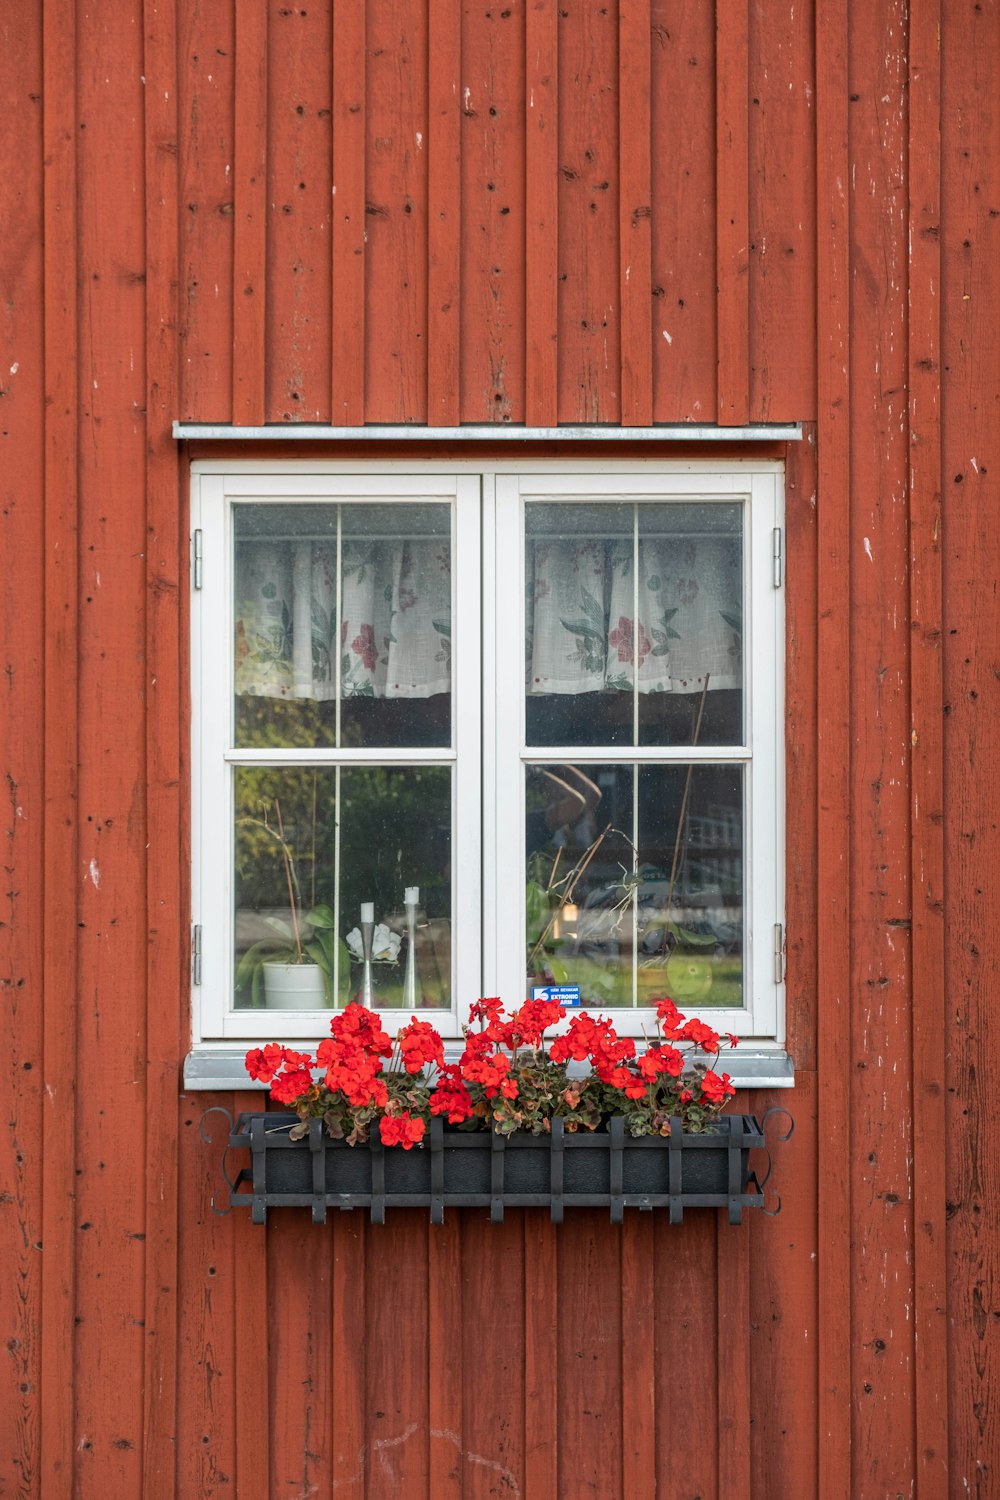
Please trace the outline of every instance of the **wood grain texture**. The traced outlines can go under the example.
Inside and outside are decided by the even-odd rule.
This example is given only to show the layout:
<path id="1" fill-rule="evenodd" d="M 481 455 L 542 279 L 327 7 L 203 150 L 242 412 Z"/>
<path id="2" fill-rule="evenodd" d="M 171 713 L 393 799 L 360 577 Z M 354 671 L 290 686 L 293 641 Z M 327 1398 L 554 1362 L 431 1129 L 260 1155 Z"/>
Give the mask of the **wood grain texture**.
<path id="1" fill-rule="evenodd" d="M 331 64 L 331 22 L 329 8 L 320 5 L 292 6 L 271 3 L 268 13 L 267 102 L 267 144 L 266 350 L 265 407 L 268 421 L 328 421 L 330 390 L 331 330 L 329 312 L 331 292 L 331 212 L 332 150 L 330 134 Z"/>
<path id="2" fill-rule="evenodd" d="M 187 420 L 229 422 L 233 408 L 232 363 L 233 319 L 233 180 L 235 108 L 234 101 L 234 20 L 231 6 L 181 3 L 177 5 L 179 224 L 181 270 L 179 336 L 180 344 L 180 414 Z"/>
<path id="3" fill-rule="evenodd" d="M 718 1493 L 734 1500 L 749 1500 L 751 1489 L 750 1403 L 750 1355 L 748 1334 L 750 1309 L 750 1269 L 749 1224 L 729 1225 L 720 1215 L 717 1221 L 718 1411 Z"/>
<path id="4" fill-rule="evenodd" d="M 334 14 L 332 80 L 333 99 L 332 272 L 332 422 L 338 425 L 359 425 L 365 421 L 366 187 L 365 169 L 366 95 L 366 64 L 365 0 L 339 0 Z"/>
<path id="5" fill-rule="evenodd" d="M 718 383 L 716 420 L 722 425 L 745 425 L 750 415 L 749 206 L 749 123 L 746 112 L 749 93 L 749 2 L 744 0 L 717 0 L 716 11 L 716 262 L 718 313 Z"/>
<path id="6" fill-rule="evenodd" d="M 558 1286 L 573 1290 L 561 1300 L 556 1365 L 558 1376 L 559 1492 L 611 1500 L 624 1500 L 622 1461 L 624 1442 L 620 1357 L 625 1334 L 622 1322 L 622 1271 L 621 1230 L 610 1228 L 606 1210 L 576 1210 L 572 1235 L 561 1234 L 558 1243 Z"/>
<path id="7" fill-rule="evenodd" d="M 552 1296 L 552 1286 L 557 1285 L 558 1229 L 542 1214 L 525 1213 L 524 1218 L 524 1319 L 525 1335 L 524 1422 L 524 1500 L 544 1500 L 558 1492 L 559 1444 L 557 1382 L 551 1377 L 558 1344 L 559 1299 Z"/>
<path id="8" fill-rule="evenodd" d="M 619 295 L 621 310 L 621 368 L 620 383 L 621 421 L 623 425 L 649 425 L 652 420 L 652 392 L 651 233 L 652 191 L 650 145 L 651 21 L 649 0 L 623 0 L 619 7 L 618 63 L 619 153 Z"/>
<path id="9" fill-rule="evenodd" d="M 525 230 L 524 253 L 525 281 L 525 421 L 530 425 L 556 425 L 558 406 L 558 331 L 559 325 L 558 276 L 559 216 L 558 17 L 556 0 L 529 0 L 525 8 Z"/>
<path id="10" fill-rule="evenodd" d="M 259 1233 L 247 1214 L 233 1214 L 231 1222 L 233 1269 L 234 1344 L 233 1353 L 234 1390 L 235 1493 L 243 1500 L 270 1500 L 268 1455 L 262 1453 L 261 1411 L 271 1411 L 270 1361 L 261 1349 L 269 1323 L 269 1262 L 273 1252 L 266 1236 Z M 260 1094 L 237 1094 L 233 1101 L 233 1116 L 260 1108 Z M 332 1347 L 333 1312 L 330 1273 L 325 1274 L 331 1300 L 319 1310 Z M 332 1263 L 332 1232 L 319 1236 L 326 1262 Z M 329 1389 L 331 1375 L 329 1368 L 317 1378 L 321 1399 Z M 330 1438 L 327 1463 L 332 1467 L 333 1442 Z M 332 1400 L 326 1402 L 332 1418 Z"/>
<path id="11" fill-rule="evenodd" d="M 188 1039 L 187 1018 L 163 998 L 185 992 L 188 916 L 186 862 L 178 860 L 177 831 L 184 823 L 182 776 L 189 717 L 182 705 L 186 699 L 181 639 L 184 614 L 178 607 L 188 579 L 186 505 L 177 445 L 168 437 L 173 414 L 178 409 L 177 320 L 178 257 L 177 218 L 176 16 L 170 0 L 150 0 L 143 12 L 143 76 L 162 79 L 166 86 L 145 94 L 144 140 L 146 269 L 145 369 L 146 453 L 144 698 L 147 705 L 145 839 L 146 926 L 145 1023 L 146 1048 L 145 1219 L 142 1491 L 172 1500 L 175 1494 L 178 1318 L 178 1151 L 173 1132 L 163 1130 L 163 1121 L 175 1119 L 178 1055 Z"/>
<path id="12" fill-rule="evenodd" d="M 427 8 L 422 0 L 368 0 L 366 28 L 366 264 L 365 321 L 366 421 L 388 423 L 427 421 L 426 321 L 427 317 L 427 152 Z"/>
<path id="13" fill-rule="evenodd" d="M 461 1446 L 463 1391 L 466 1379 L 462 1360 L 462 1242 L 461 1215 L 454 1211 L 447 1213 L 445 1223 L 429 1230 L 427 1241 L 427 1366 L 429 1445 L 427 1500 L 462 1500 L 462 1469 Z"/>
<path id="14" fill-rule="evenodd" d="M 42 12 L 43 151 L 48 165 L 43 179 L 44 433 L 43 478 L 45 623 L 42 754 L 44 807 L 42 920 L 43 940 L 41 1158 L 43 1196 L 41 1234 L 29 1242 L 41 1261 L 41 1414 L 36 1465 L 39 1491 L 59 1500 L 72 1496 L 74 1462 L 75 1224 L 75 1165 L 59 1144 L 61 1135 L 77 1129 L 77 1034 L 63 997 L 76 994 L 78 927 L 78 872 L 78 665 L 79 643 L 77 553 L 79 531 L 77 367 L 78 185 L 76 142 L 79 126 L 75 85 L 77 46 L 74 7 L 65 0 L 50 0 Z"/>
<path id="15" fill-rule="evenodd" d="M 245 0 L 234 8 L 234 63 L 233 278 L 233 327 L 232 354 L 233 420 L 235 424 L 260 425 L 265 419 L 266 322 L 265 316 L 267 296 L 266 263 L 268 221 L 267 204 L 267 87 L 268 17 L 267 0 Z"/>
<path id="16" fill-rule="evenodd" d="M 997 1290 L 1000 1280 L 1000 1160 L 993 1135 L 999 1078 L 995 978 L 1000 962 L 996 924 L 996 873 L 1000 859 L 996 805 L 995 729 L 1000 703 L 996 642 L 1000 639 L 998 504 L 1000 409 L 1000 343 L 996 336 L 1000 289 L 1000 112 L 981 101 L 995 98 L 995 59 L 1000 48 L 1000 17 L 995 6 L 942 7 L 942 324 L 942 415 L 945 860 L 945 950 L 947 1135 L 947 1202 L 949 1487 L 951 1494 L 985 1496 L 996 1488 L 1000 1431 Z"/>
<path id="17" fill-rule="evenodd" d="M 462 207 L 461 188 L 462 152 L 462 87 L 461 8 L 457 0 L 442 0 L 429 9 L 428 23 L 427 250 L 428 254 L 427 361 L 428 423 L 453 426 L 460 422 L 462 392 L 460 373 Z"/>
<path id="18" fill-rule="evenodd" d="M 525 231 L 525 191 L 524 166 L 525 10 L 519 0 L 510 0 L 509 4 L 465 10 L 462 43 L 461 181 L 463 233 L 460 244 L 462 269 L 461 420 L 472 423 L 523 421 L 525 267 L 521 253 Z"/>
<path id="19" fill-rule="evenodd" d="M 620 355 L 618 212 L 618 116 L 617 99 L 618 39 L 617 16 L 610 6 L 590 6 L 582 0 L 569 0 L 559 8 L 559 321 L 558 420 L 564 423 L 616 423 L 620 417 Z"/>
<path id="20" fill-rule="evenodd" d="M 815 321 L 816 317 L 815 188 L 814 7 L 789 0 L 783 6 L 771 0 L 752 0 L 749 10 L 749 73 L 748 82 L 750 391 L 750 416 L 752 421 L 774 421 L 815 411 Z"/>
<path id="21" fill-rule="evenodd" d="M 876 8 L 852 6 L 848 54 L 851 88 L 850 169 L 851 343 L 869 355 L 851 362 L 851 715 L 855 748 L 851 792 L 852 851 L 851 890 L 853 1025 L 852 1042 L 852 1382 L 857 1400 L 852 1482 L 856 1490 L 910 1491 L 915 1472 L 912 1425 L 898 1422 L 900 1402 L 909 1410 L 913 1402 L 912 1119 L 906 1104 L 911 1085 L 911 969 L 909 636 L 906 615 L 886 609 L 886 601 L 908 588 L 907 484 L 909 464 L 907 382 L 906 18 L 904 6 L 887 3 Z"/>
<path id="22" fill-rule="evenodd" d="M 854 1055 L 851 959 L 850 884 L 852 833 L 850 791 L 853 768 L 850 633 L 850 490 L 852 475 L 850 437 L 850 307 L 847 0 L 823 0 L 816 8 L 817 106 L 817 279 L 824 292 L 817 300 L 817 505 L 820 536 L 816 591 L 817 665 L 817 954 L 818 1180 L 824 1185 L 818 1206 L 819 1273 L 823 1290 L 818 1307 L 818 1500 L 840 1500 L 851 1491 L 851 1338 L 852 1276 L 850 1240 L 843 1227 L 851 1222 L 853 1207 L 851 1176 L 845 1169 L 850 1129 L 850 1061 Z"/>
<path id="23" fill-rule="evenodd" d="M 654 420 L 660 422 L 716 420 L 717 346 L 715 88 L 715 22 L 712 8 L 696 0 L 651 0 L 651 153 L 653 162 L 651 235 L 653 324 L 652 345 Z"/>
<path id="24" fill-rule="evenodd" d="M 40 1438 L 43 1346 L 42 1164 L 38 1150 L 42 1116 L 44 932 L 42 928 L 45 852 L 40 834 L 44 816 L 46 727 L 44 718 L 46 510 L 38 501 L 43 491 L 45 451 L 45 333 L 42 292 L 46 270 L 43 252 L 44 204 L 42 165 L 45 138 L 51 139 L 52 116 L 43 131 L 43 44 L 41 7 L 10 14 L 0 55 L 0 88 L 9 105 L 0 121 L 0 159 L 21 164 L 20 172 L 4 172 L 0 181 L 0 216 L 10 239 L 0 252 L 0 346 L 5 354 L 0 383 L 0 556 L 16 562 L 24 591 L 5 586 L 0 604 L 0 638 L 3 642 L 4 685 L 0 715 L 0 815 L 4 876 L 0 916 L 0 1010 L 5 1022 L 5 1055 L 0 1071 L 0 1094 L 6 1105 L 0 1123 L 0 1342 L 5 1353 L 0 1399 L 3 1442 L 0 1452 L 0 1493 L 37 1500 L 41 1492 Z M 65 146 L 52 165 L 65 169 Z M 64 416 L 53 414 L 53 428 L 63 426 Z"/>
<path id="25" fill-rule="evenodd" d="M 659 1434 L 656 1450 L 656 1500 L 676 1497 L 686 1500 L 719 1494 L 718 1485 L 718 1284 L 716 1274 L 716 1216 L 689 1215 L 680 1226 L 672 1226 L 661 1215 L 655 1218 L 652 1281 L 658 1293 L 653 1345 Z M 680 1419 L 676 1412 L 687 1405 L 688 1398 L 681 1391 L 696 1393 L 697 1420 Z"/>
<path id="26" fill-rule="evenodd" d="M 361 1214 L 338 1214 L 333 1223 L 333 1332 L 330 1385 L 332 1393 L 333 1427 L 333 1476 L 335 1493 L 351 1500 L 366 1500 L 365 1472 L 368 1455 L 366 1425 L 367 1401 L 367 1368 L 366 1301 L 360 1293 L 366 1286 L 366 1248 L 369 1231 Z"/>
<path id="27" fill-rule="evenodd" d="M 523 1485 L 525 1415 L 524 1382 L 525 1375 L 524 1264 L 523 1210 L 507 1210 L 503 1225 L 492 1225 L 483 1211 L 466 1210 L 462 1218 L 462 1267 L 461 1304 L 463 1373 L 461 1447 L 463 1500 L 485 1500 L 494 1495 L 518 1494 Z"/>
<path id="28" fill-rule="evenodd" d="M 622 1494 L 632 1500 L 656 1500 L 657 1414 L 655 1371 L 655 1330 L 656 1286 L 652 1275 L 654 1251 L 654 1226 L 651 1214 L 628 1214 L 621 1231 L 621 1308 L 622 1330 L 621 1350 L 622 1458 Z"/>
<path id="29" fill-rule="evenodd" d="M 908 310 L 910 623 L 911 867 L 912 908 L 913 1170 L 915 1449 L 917 1484 L 921 1500 L 943 1500 L 948 1493 L 948 1373 L 946 1237 L 947 1165 L 942 1145 L 946 1128 L 946 1014 L 945 959 L 942 564 L 942 469 L 940 388 L 941 188 L 940 115 L 941 107 L 940 4 L 920 0 L 910 8 L 908 93 L 909 169 L 909 285 Z"/>

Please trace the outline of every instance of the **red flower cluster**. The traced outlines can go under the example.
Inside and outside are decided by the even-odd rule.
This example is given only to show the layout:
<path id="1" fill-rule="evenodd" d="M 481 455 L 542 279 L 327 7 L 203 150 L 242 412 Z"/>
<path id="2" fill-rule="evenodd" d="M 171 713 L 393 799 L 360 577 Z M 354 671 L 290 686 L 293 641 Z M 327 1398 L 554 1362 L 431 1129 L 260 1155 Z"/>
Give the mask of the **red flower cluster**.
<path id="1" fill-rule="evenodd" d="M 246 1066 L 250 1077 L 269 1084 L 272 1097 L 279 1103 L 290 1103 L 312 1087 L 313 1081 L 310 1069 L 312 1060 L 308 1054 L 298 1052 L 275 1043 L 267 1043 L 263 1049 L 251 1049 L 246 1055 Z"/>
<path id="2" fill-rule="evenodd" d="M 456 1065 L 441 1066 L 437 1076 L 436 1088 L 431 1096 L 429 1108 L 432 1115 L 445 1115 L 448 1123 L 455 1125 L 463 1122 L 473 1115 L 473 1102 L 462 1079 L 461 1069 Z"/>
<path id="3" fill-rule="evenodd" d="M 421 1142 L 425 1133 L 425 1122 L 419 1118 L 412 1118 L 408 1112 L 404 1111 L 395 1115 L 384 1114 L 379 1123 L 379 1134 L 383 1145 L 401 1145 L 404 1150 L 411 1150 L 413 1145 Z"/>
<path id="4" fill-rule="evenodd" d="M 403 1060 L 405 1071 L 412 1075 L 419 1073 L 427 1063 L 442 1067 L 444 1058 L 442 1039 L 436 1030 L 428 1023 L 415 1018 L 398 1033 L 397 1040 Z"/>
<path id="5" fill-rule="evenodd" d="M 372 1103 L 383 1108 L 388 1101 L 385 1083 L 379 1076 L 382 1070 L 381 1058 L 392 1054 L 392 1043 L 375 1014 L 354 1001 L 330 1021 L 331 1037 L 322 1041 L 317 1049 L 317 1065 L 325 1069 L 324 1085 L 332 1092 L 342 1092 L 350 1104 L 356 1107 Z"/>

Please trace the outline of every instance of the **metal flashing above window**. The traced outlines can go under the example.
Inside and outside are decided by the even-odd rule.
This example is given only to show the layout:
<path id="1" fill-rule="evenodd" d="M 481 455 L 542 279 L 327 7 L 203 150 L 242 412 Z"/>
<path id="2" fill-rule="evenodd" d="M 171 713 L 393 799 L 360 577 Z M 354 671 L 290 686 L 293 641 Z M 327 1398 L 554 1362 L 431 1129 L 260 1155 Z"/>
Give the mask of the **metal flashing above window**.
<path id="1" fill-rule="evenodd" d="M 538 427 L 498 423 L 443 427 L 404 424 L 349 427 L 307 423 L 279 423 L 260 426 L 242 426 L 174 421 L 172 430 L 174 439 L 193 441 L 232 441 L 361 442 L 400 441 L 433 443 L 474 442 L 564 442 L 568 441 L 636 443 L 665 442 L 695 443 L 722 442 L 738 444 L 799 441 L 802 436 L 801 423 L 755 424 L 738 427 L 679 423 L 642 427 L 624 427 L 613 425 Z"/>

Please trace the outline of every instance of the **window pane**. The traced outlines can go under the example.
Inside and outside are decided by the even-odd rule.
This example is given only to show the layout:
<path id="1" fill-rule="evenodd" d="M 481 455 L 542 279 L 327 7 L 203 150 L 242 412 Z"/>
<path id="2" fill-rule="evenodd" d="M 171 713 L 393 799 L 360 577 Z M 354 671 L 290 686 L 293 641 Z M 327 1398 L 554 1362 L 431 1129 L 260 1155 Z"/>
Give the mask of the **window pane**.
<path id="1" fill-rule="evenodd" d="M 528 505 L 526 509 L 526 732 L 528 745 L 742 744 L 742 506 L 736 503 L 630 502 Z"/>
<path id="2" fill-rule="evenodd" d="M 579 985 L 582 1005 L 606 1008 L 648 1005 L 654 997 L 670 994 L 681 1008 L 742 1007 L 744 940 L 743 905 L 743 768 L 738 766 L 592 766 L 551 765 L 526 767 L 526 915 L 528 984 Z"/>
<path id="3" fill-rule="evenodd" d="M 242 504 L 235 506 L 235 743 L 241 747 L 437 747 L 450 745 L 451 575 L 451 508 L 446 503 L 388 503 L 380 504 Z"/>
<path id="4" fill-rule="evenodd" d="M 370 902 L 375 929 L 371 1004 L 382 1007 L 406 1006 L 409 953 L 408 890 L 414 894 L 413 1002 L 418 1008 L 451 1006 L 451 770 L 447 767 L 239 768 L 235 771 L 235 891 L 236 1007 L 322 1008 L 364 998 L 362 906 Z M 294 986 L 294 996 L 282 999 L 281 986 Z"/>

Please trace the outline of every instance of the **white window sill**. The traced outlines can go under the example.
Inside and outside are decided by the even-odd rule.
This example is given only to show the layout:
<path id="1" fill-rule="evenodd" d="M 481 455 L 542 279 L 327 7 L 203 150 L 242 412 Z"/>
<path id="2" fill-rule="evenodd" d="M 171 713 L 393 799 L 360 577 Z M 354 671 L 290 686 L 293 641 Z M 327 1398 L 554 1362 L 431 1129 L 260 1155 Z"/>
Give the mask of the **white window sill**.
<path id="1" fill-rule="evenodd" d="M 221 1046 L 217 1047 L 204 1046 L 192 1050 L 185 1059 L 183 1081 L 185 1091 L 266 1091 L 266 1086 L 249 1079 L 245 1067 L 246 1047 Z M 781 1047 L 759 1044 L 743 1046 L 735 1052 L 723 1051 L 720 1055 L 721 1070 L 729 1073 L 734 1083 L 740 1088 L 794 1088 L 794 1062 Z M 456 1061 L 462 1047 L 457 1043 L 446 1044 L 446 1061 Z"/>

